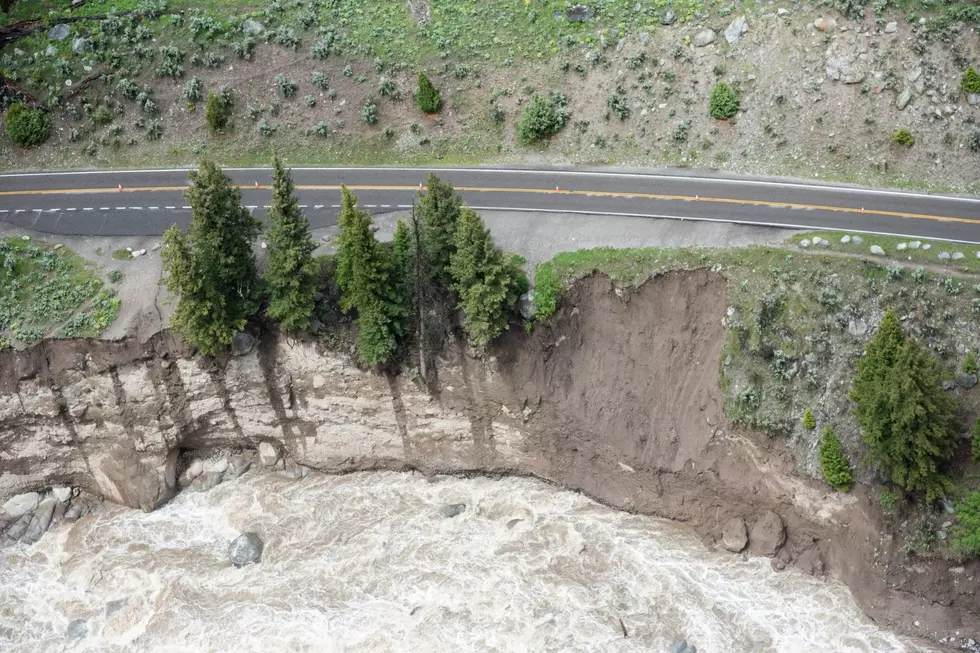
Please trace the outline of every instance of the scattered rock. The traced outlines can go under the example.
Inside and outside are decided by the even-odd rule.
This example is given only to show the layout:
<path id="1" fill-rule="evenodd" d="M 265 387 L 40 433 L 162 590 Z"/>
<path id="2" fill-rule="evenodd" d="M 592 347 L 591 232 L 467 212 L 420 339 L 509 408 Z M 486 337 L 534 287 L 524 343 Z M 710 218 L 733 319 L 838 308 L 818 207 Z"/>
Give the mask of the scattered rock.
<path id="1" fill-rule="evenodd" d="M 50 28 L 47 35 L 50 40 L 57 41 L 63 41 L 70 35 L 70 29 L 67 24 L 59 23 Z"/>
<path id="2" fill-rule="evenodd" d="M 818 30 L 824 32 L 831 31 L 835 29 L 837 24 L 835 19 L 831 18 L 821 17 L 814 21 L 813 26 Z"/>
<path id="3" fill-rule="evenodd" d="M 907 243 L 902 243 L 896 244 L 896 250 L 900 251 L 904 251 L 907 247 Z"/>
<path id="4" fill-rule="evenodd" d="M 660 19 L 660 23 L 665 26 L 669 26 L 675 23 L 677 17 L 675 11 L 672 9 L 668 8 L 662 15 Z"/>
<path id="5" fill-rule="evenodd" d="M 938 254 L 938 258 L 945 261 L 950 260 L 951 256 L 950 252 L 944 251 L 940 251 Z"/>
<path id="6" fill-rule="evenodd" d="M 948 380 L 944 380 L 941 384 L 942 388 L 946 391 L 950 391 L 955 390 L 957 386 L 956 382 Z"/>
<path id="7" fill-rule="evenodd" d="M 863 238 L 860 236 L 856 235 L 852 237 L 852 242 L 859 245 L 863 243 Z"/>
<path id="8" fill-rule="evenodd" d="M 137 258 L 146 254 L 146 249 L 140 249 L 131 252 L 132 258 Z"/>
<path id="9" fill-rule="evenodd" d="M 900 111 L 905 109 L 910 103 L 913 97 L 912 88 L 905 88 L 902 92 L 898 97 L 896 101 L 896 106 Z"/>
<path id="10" fill-rule="evenodd" d="M 898 32 L 898 25 L 896 21 L 888 22 L 884 28 L 884 33 L 888 34 L 892 34 Z"/>
<path id="11" fill-rule="evenodd" d="M 530 293 L 523 293 L 519 299 L 519 310 L 522 316 L 526 320 L 531 320 L 534 316 L 538 309 L 538 306 L 534 303 Z"/>
<path id="12" fill-rule="evenodd" d="M 868 324 L 863 320 L 850 320 L 848 326 L 848 333 L 853 337 L 860 337 L 865 335 L 868 330 Z"/>
<path id="13" fill-rule="evenodd" d="M 58 504 L 58 501 L 52 497 L 41 501 L 34 513 L 27 530 L 23 536 L 23 540 L 28 543 L 32 544 L 38 541 L 47 530 L 51 522 L 55 508 Z"/>
<path id="14" fill-rule="evenodd" d="M 48 57 L 55 57 L 58 55 L 58 51 L 56 47 L 52 45 L 48 45 L 44 51 L 44 55 Z"/>
<path id="15" fill-rule="evenodd" d="M 125 605 L 126 599 L 118 599 L 116 600 L 108 601 L 105 605 L 105 616 L 107 618 L 113 614 L 121 609 Z"/>
<path id="16" fill-rule="evenodd" d="M 825 239 L 819 238 L 820 239 L 815 239 L 815 243 L 821 247 L 827 248 L 831 245 L 829 241 Z"/>
<path id="17" fill-rule="evenodd" d="M 278 471 L 277 474 L 282 477 L 290 479 L 297 480 L 304 478 L 308 475 L 310 469 L 291 460 L 284 462 L 283 468 Z"/>
<path id="18" fill-rule="evenodd" d="M 87 636 L 88 630 L 87 621 L 84 619 L 76 619 L 70 622 L 66 630 L 66 637 L 71 640 L 77 640 L 82 639 Z"/>
<path id="19" fill-rule="evenodd" d="M 930 243 L 926 243 L 922 245 L 922 249 L 924 250 L 928 250 L 931 249 L 932 245 Z"/>
<path id="20" fill-rule="evenodd" d="M 976 386 L 978 382 L 978 375 L 974 374 L 964 374 L 959 376 L 956 380 L 956 385 L 966 389 L 970 389 Z"/>
<path id="21" fill-rule="evenodd" d="M 844 235 L 839 241 L 843 244 L 847 244 L 851 242 L 851 236 L 849 235 Z"/>
<path id="22" fill-rule="evenodd" d="M 577 4 L 566 10 L 566 20 L 572 23 L 577 23 L 586 21 L 591 18 L 591 11 L 589 7 L 581 4 Z"/>
<path id="23" fill-rule="evenodd" d="M 40 502 L 40 495 L 36 492 L 29 492 L 12 497 L 3 504 L 3 509 L 5 513 L 11 517 L 16 518 L 26 514 L 33 513 L 37 508 Z"/>
<path id="24" fill-rule="evenodd" d="M 748 26 L 744 16 L 739 16 L 725 29 L 724 34 L 727 41 L 730 45 L 735 43 L 748 32 Z"/>
<path id="25" fill-rule="evenodd" d="M 256 564 L 261 562 L 264 544 L 258 534 L 251 532 L 244 532 L 235 539 L 229 546 L 229 557 L 234 566 L 240 568 L 250 564 Z"/>
<path id="26" fill-rule="evenodd" d="M 440 509 L 440 513 L 447 518 L 453 518 L 463 513 L 466 509 L 466 505 L 461 503 L 456 504 L 449 504 L 445 505 Z"/>
<path id="27" fill-rule="evenodd" d="M 235 356 L 241 356 L 249 353 L 254 347 L 257 341 L 255 337 L 246 332 L 239 332 L 234 337 L 231 346 L 231 353 Z"/>
<path id="28" fill-rule="evenodd" d="M 825 68 L 827 76 L 836 81 L 847 84 L 855 84 L 863 82 L 869 74 L 871 65 L 871 59 L 864 44 L 855 37 L 851 39 L 837 39 L 830 44 L 825 52 L 826 64 Z"/>
<path id="29" fill-rule="evenodd" d="M 969 105 L 974 106 L 980 105 L 980 93 L 969 93 L 966 98 Z"/>
<path id="30" fill-rule="evenodd" d="M 922 244 L 921 241 L 912 241 L 908 243 L 909 250 L 910 249 L 916 250 L 920 248 Z"/>
<path id="31" fill-rule="evenodd" d="M 800 247 L 805 249 L 810 247 L 811 243 L 812 242 L 808 239 L 802 239 L 799 244 Z"/>
<path id="32" fill-rule="evenodd" d="M 156 251 L 160 249 L 161 245 L 160 243 L 154 243 L 151 248 L 151 251 Z"/>
<path id="33" fill-rule="evenodd" d="M 264 26 L 256 20 L 247 17 L 242 24 L 242 30 L 246 35 L 255 36 L 264 32 Z"/>
<path id="34" fill-rule="evenodd" d="M 76 37 L 72 42 L 72 52 L 77 55 L 81 55 L 85 53 L 89 50 L 90 46 L 90 42 L 87 38 L 81 37 Z"/>
<path id="35" fill-rule="evenodd" d="M 780 516 L 771 511 L 767 511 L 756 521 L 751 530 L 749 542 L 753 552 L 760 555 L 771 556 L 775 554 L 786 541 L 785 527 Z"/>
<path id="36" fill-rule="evenodd" d="M 965 258 L 965 256 L 962 252 L 956 251 L 957 252 L 953 252 L 951 256 L 952 260 L 960 260 L 964 258 Z"/>
<path id="37" fill-rule="evenodd" d="M 878 255 L 885 255 L 885 252 L 882 247 L 881 247 L 877 245 L 871 245 L 870 250 L 871 254 Z"/>
<path id="38" fill-rule="evenodd" d="M 723 528 L 722 535 L 722 542 L 725 549 L 734 553 L 738 553 L 744 550 L 748 543 L 748 534 L 746 525 L 743 519 L 739 517 L 734 517 L 726 522 Z"/>
<path id="39" fill-rule="evenodd" d="M 58 501 L 62 503 L 66 503 L 71 499 L 72 493 L 72 489 L 69 487 L 56 487 L 51 490 L 53 497 Z"/>
<path id="40" fill-rule="evenodd" d="M 714 42 L 717 37 L 717 33 L 711 29 L 705 29 L 697 34 L 692 41 L 692 44 L 696 47 L 704 47 Z"/>
<path id="41" fill-rule="evenodd" d="M 696 647 L 687 643 L 686 640 L 681 640 L 676 643 L 670 648 L 668 653 L 697 653 Z"/>
<path id="42" fill-rule="evenodd" d="M 786 16 L 790 14 L 790 10 L 780 7 L 777 11 L 777 15 L 781 17 L 782 17 Z"/>
<path id="43" fill-rule="evenodd" d="M 906 78 L 909 83 L 913 84 L 918 81 L 922 74 L 922 68 L 918 67 L 909 72 Z"/>
<path id="44" fill-rule="evenodd" d="M 259 462 L 264 466 L 269 467 L 273 467 L 276 465 L 280 458 L 279 452 L 273 444 L 269 442 L 260 442 L 258 449 Z"/>

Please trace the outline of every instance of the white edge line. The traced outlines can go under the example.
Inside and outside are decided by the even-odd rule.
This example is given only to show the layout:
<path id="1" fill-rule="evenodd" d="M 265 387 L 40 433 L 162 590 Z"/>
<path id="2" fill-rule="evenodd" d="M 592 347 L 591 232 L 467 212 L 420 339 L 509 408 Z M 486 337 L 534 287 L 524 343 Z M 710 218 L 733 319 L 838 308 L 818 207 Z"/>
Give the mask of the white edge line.
<path id="1" fill-rule="evenodd" d="M 506 211 L 515 212 L 530 212 L 560 214 L 571 214 L 672 220 L 731 224 L 816 232 L 840 232 L 908 238 L 955 243 L 970 245 L 980 245 L 980 241 L 974 241 L 953 239 L 919 235 L 854 229 L 831 229 L 810 225 L 803 225 L 727 219 L 669 215 L 571 210 L 562 210 L 531 208 L 491 207 L 469 206 L 475 210 L 494 212 Z"/>
<path id="2" fill-rule="evenodd" d="M 313 172 L 336 172 L 340 171 L 361 172 L 381 171 L 386 172 L 395 171 L 404 173 L 413 172 L 465 172 L 469 173 L 583 176 L 601 176 L 663 180 L 673 180 L 768 186 L 854 193 L 872 193 L 882 195 L 980 203 L 980 198 L 881 189 L 801 182 L 718 177 L 670 175 L 659 173 L 636 173 L 605 171 L 546 170 L 513 168 L 428 168 L 390 167 L 293 167 L 292 171 Z M 99 170 L 0 174 L 0 178 L 43 177 L 81 175 L 185 173 L 196 168 L 182 168 L 131 170 Z M 224 171 L 245 172 L 268 171 L 272 168 L 242 168 L 228 167 Z"/>

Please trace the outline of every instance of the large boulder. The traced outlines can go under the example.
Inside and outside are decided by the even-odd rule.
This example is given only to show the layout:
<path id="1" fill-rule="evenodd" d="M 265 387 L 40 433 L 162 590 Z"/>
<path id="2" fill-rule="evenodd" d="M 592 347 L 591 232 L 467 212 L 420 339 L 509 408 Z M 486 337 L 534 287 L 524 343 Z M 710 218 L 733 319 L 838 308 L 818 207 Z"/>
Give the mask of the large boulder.
<path id="1" fill-rule="evenodd" d="M 581 4 L 577 4 L 566 10 L 566 20 L 573 23 L 583 22 L 588 20 L 591 16 L 591 10 L 586 6 Z"/>
<path id="2" fill-rule="evenodd" d="M 247 354 L 252 351 L 257 341 L 256 338 L 249 333 L 245 332 L 238 332 L 233 338 L 231 345 L 231 353 L 235 356 L 241 356 Z"/>
<path id="3" fill-rule="evenodd" d="M 750 550 L 757 555 L 773 556 L 782 547 L 786 540 L 785 526 L 780 516 L 772 511 L 766 511 L 753 525 L 749 537 Z"/>
<path id="4" fill-rule="evenodd" d="M 90 41 L 83 37 L 76 37 L 72 42 L 72 52 L 77 55 L 81 55 L 85 53 L 89 50 L 90 46 Z"/>
<path id="5" fill-rule="evenodd" d="M 722 535 L 722 542 L 725 549 L 734 553 L 738 553 L 744 550 L 748 543 L 748 534 L 746 525 L 744 521 L 741 517 L 734 517 L 724 524 Z"/>
<path id="6" fill-rule="evenodd" d="M 717 36 L 716 32 L 711 29 L 705 29 L 697 34 L 692 40 L 692 44 L 696 47 L 704 47 L 712 43 L 716 40 Z"/>
<path id="7" fill-rule="evenodd" d="M 466 509 L 466 505 L 461 503 L 457 504 L 448 504 L 439 509 L 442 515 L 447 518 L 453 518 L 463 513 Z"/>
<path id="8" fill-rule="evenodd" d="M 726 39 L 729 44 L 734 44 L 744 36 L 748 31 L 748 26 L 744 16 L 739 16 L 725 29 L 724 34 Z"/>
<path id="9" fill-rule="evenodd" d="M 668 8 L 662 15 L 660 19 L 661 25 L 668 26 L 673 25 L 677 18 L 676 12 L 672 9 Z"/>
<path id="10" fill-rule="evenodd" d="M 250 564 L 256 564 L 261 562 L 264 545 L 260 537 L 255 532 L 244 532 L 235 539 L 229 546 L 229 557 L 234 566 L 240 568 Z"/>
<path id="11" fill-rule="evenodd" d="M 24 515 L 33 513 L 37 508 L 41 500 L 39 492 L 29 492 L 12 497 L 5 502 L 2 507 L 4 512 L 12 518 L 18 518 Z"/>
<path id="12" fill-rule="evenodd" d="M 58 41 L 62 41 L 68 37 L 70 33 L 70 29 L 68 25 L 61 23 L 55 25 L 51 28 L 49 30 L 47 35 L 50 40 Z"/>

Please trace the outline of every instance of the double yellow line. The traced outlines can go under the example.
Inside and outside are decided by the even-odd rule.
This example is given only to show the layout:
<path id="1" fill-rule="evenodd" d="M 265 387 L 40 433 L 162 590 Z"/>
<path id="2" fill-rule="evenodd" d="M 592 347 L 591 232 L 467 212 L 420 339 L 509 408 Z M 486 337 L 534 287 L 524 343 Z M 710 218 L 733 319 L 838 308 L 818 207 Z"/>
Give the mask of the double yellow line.
<path id="1" fill-rule="evenodd" d="M 587 190 L 572 190 L 529 188 L 458 186 L 456 190 L 464 192 L 479 192 L 513 194 L 549 194 L 638 199 L 703 202 L 721 204 L 745 205 L 803 210 L 816 210 L 855 214 L 865 214 L 958 223 L 980 224 L 980 220 L 960 217 L 871 209 L 760 200 L 647 193 L 633 193 Z M 161 186 L 155 187 L 61 189 L 0 191 L 0 196 L 71 194 L 110 194 L 120 192 L 140 192 L 183 191 L 187 186 Z M 348 185 L 349 189 L 356 191 L 418 191 L 418 187 L 399 185 Z M 296 185 L 296 190 L 328 191 L 341 189 L 341 185 Z M 272 187 L 266 185 L 240 185 L 239 190 L 267 190 Z"/>

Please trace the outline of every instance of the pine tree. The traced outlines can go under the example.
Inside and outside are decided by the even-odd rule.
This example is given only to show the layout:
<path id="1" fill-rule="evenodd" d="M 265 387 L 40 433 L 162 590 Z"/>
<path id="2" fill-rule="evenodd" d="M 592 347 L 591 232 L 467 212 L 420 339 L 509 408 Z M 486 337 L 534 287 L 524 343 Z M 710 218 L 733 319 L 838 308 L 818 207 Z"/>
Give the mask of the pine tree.
<path id="1" fill-rule="evenodd" d="M 460 297 L 459 307 L 464 313 L 464 328 L 475 346 L 483 349 L 507 328 L 509 312 L 516 304 L 527 283 L 522 271 L 504 256 L 493 244 L 489 233 L 479 215 L 471 209 L 464 208 L 456 231 L 455 244 L 456 252 L 452 255 L 450 269 L 453 280 L 453 288 Z"/>
<path id="2" fill-rule="evenodd" d="M 442 181 L 432 173 L 427 180 L 426 192 L 419 194 L 416 212 L 422 226 L 422 239 L 425 250 L 426 272 L 433 281 L 445 288 L 451 287 L 453 281 L 449 271 L 450 261 L 456 247 L 455 236 L 462 208 L 462 198 L 456 194 L 451 183 Z"/>
<path id="3" fill-rule="evenodd" d="M 273 187 L 268 214 L 271 222 L 269 232 L 269 265 L 265 277 L 267 283 L 269 300 L 267 314 L 280 322 L 285 329 L 302 329 L 309 325 L 314 306 L 316 264 L 311 253 L 317 248 L 310 235 L 308 221 L 298 205 L 298 200 L 293 194 L 294 187 L 290 172 L 283 167 L 276 154 L 273 163 Z"/>
<path id="4" fill-rule="evenodd" d="M 868 344 L 865 357 L 858 361 L 851 397 L 857 404 L 856 413 L 863 439 L 869 448 L 869 458 L 884 476 L 906 490 L 924 491 L 928 500 L 946 495 L 951 483 L 941 470 L 953 453 L 956 427 L 955 403 L 940 387 L 942 375 L 938 362 L 914 340 L 906 340 L 894 312 L 887 311 L 877 333 Z"/>
<path id="5" fill-rule="evenodd" d="M 842 492 L 848 492 L 854 483 L 851 467 L 840 441 L 828 425 L 823 432 L 819 449 L 819 454 L 822 471 L 829 485 Z"/>
<path id="6" fill-rule="evenodd" d="M 977 418 L 972 430 L 971 447 L 971 457 L 975 465 L 976 464 L 980 464 L 980 418 Z"/>
<path id="7" fill-rule="evenodd" d="M 804 427 L 808 430 L 812 430 L 816 428 L 817 424 L 815 417 L 810 409 L 811 408 L 806 408 L 804 412 L 802 421 Z"/>
<path id="8" fill-rule="evenodd" d="M 358 311 L 358 333 L 357 346 L 360 357 L 367 365 L 383 364 L 391 361 L 397 348 L 397 338 L 404 333 L 405 308 L 398 292 L 393 261 L 389 250 L 376 240 L 372 220 L 369 214 L 357 208 L 357 197 L 343 186 L 339 226 L 341 231 L 338 241 L 336 278 L 341 291 L 341 307 L 345 312 Z"/>
<path id="9" fill-rule="evenodd" d="M 170 323 L 204 354 L 213 355 L 229 344 L 258 306 L 258 281 L 252 243 L 259 233 L 260 225 L 241 205 L 240 193 L 214 162 L 202 161 L 199 170 L 189 173 L 191 184 L 185 195 L 193 213 L 187 235 L 183 233 L 174 225 L 165 234 L 163 254 L 166 287 L 180 299 Z"/>
<path id="10" fill-rule="evenodd" d="M 439 89 L 435 87 L 424 72 L 419 72 L 418 83 L 418 87 L 415 94 L 415 101 L 417 105 L 424 113 L 431 114 L 440 112 L 442 104 L 441 97 Z"/>

